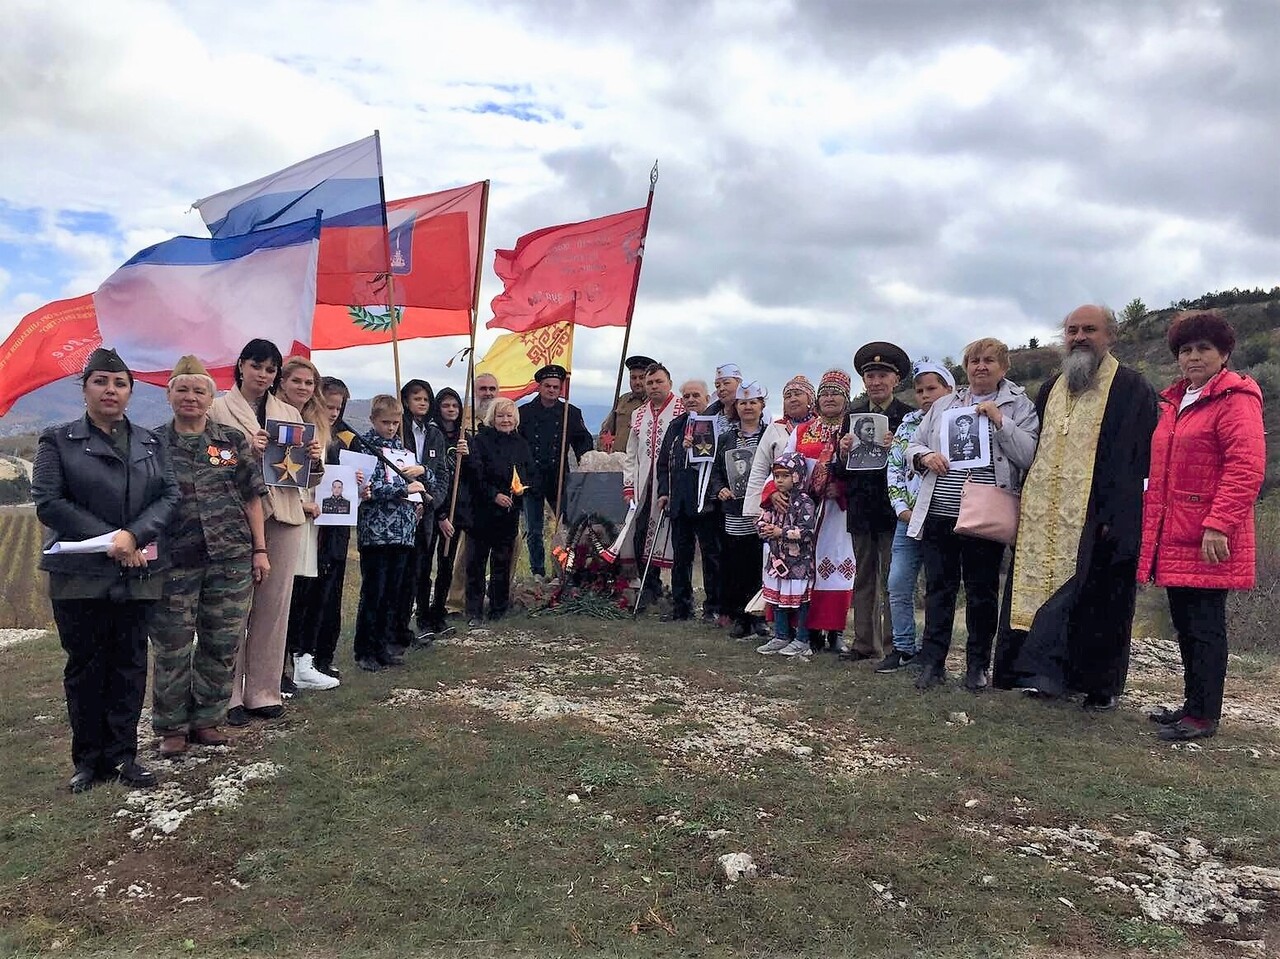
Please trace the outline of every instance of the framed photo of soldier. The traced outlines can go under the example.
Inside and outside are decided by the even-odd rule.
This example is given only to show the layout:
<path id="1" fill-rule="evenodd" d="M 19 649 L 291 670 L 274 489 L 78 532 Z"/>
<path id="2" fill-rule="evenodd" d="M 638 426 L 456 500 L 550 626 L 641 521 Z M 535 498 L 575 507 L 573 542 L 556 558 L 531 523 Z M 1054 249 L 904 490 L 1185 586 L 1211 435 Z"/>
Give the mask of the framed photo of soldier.
<path id="1" fill-rule="evenodd" d="M 263 469 L 264 481 L 267 486 L 305 488 L 309 486 L 311 466 L 309 447 L 315 435 L 315 425 L 267 419 L 265 429 L 268 435 L 267 445 L 263 455 Z"/>
<path id="2" fill-rule="evenodd" d="M 358 487 L 355 466 L 330 465 L 326 467 L 321 483 L 316 489 L 316 496 L 321 508 L 320 514 L 315 520 L 316 526 L 356 526 L 360 493 Z"/>
<path id="3" fill-rule="evenodd" d="M 987 417 L 978 415 L 973 407 L 952 407 L 942 413 L 941 442 L 951 468 L 969 469 L 985 467 L 991 465 L 990 442 L 990 422 Z"/>
<path id="4" fill-rule="evenodd" d="M 754 454 L 752 450 L 737 448 L 725 451 L 724 456 L 724 464 L 729 487 L 734 499 L 743 499 L 746 494 Z"/>
<path id="5" fill-rule="evenodd" d="M 852 446 L 846 460 L 846 469 L 853 471 L 883 470 L 887 467 L 888 457 L 888 449 L 885 442 L 889 435 L 889 423 L 887 415 L 876 413 L 856 413 L 850 415 L 849 427 L 852 440 Z"/>

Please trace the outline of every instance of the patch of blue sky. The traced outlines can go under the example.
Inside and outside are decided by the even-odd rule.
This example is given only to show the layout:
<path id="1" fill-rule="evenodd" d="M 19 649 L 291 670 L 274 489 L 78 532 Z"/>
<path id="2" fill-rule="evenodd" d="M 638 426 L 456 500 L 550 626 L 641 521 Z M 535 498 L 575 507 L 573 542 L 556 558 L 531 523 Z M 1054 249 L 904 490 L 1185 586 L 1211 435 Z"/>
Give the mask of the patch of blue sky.
<path id="1" fill-rule="evenodd" d="M 119 236 L 119 231 L 117 221 L 115 217 L 107 213 L 95 211 L 60 210 L 57 215 L 57 225 L 74 233 L 89 233 L 112 236 Z"/>
<path id="2" fill-rule="evenodd" d="M 493 101 L 486 101 L 467 108 L 467 112 L 507 116 L 523 121 L 542 124 L 563 118 L 563 112 L 556 108 L 547 108 L 527 101 L 504 103 Z"/>

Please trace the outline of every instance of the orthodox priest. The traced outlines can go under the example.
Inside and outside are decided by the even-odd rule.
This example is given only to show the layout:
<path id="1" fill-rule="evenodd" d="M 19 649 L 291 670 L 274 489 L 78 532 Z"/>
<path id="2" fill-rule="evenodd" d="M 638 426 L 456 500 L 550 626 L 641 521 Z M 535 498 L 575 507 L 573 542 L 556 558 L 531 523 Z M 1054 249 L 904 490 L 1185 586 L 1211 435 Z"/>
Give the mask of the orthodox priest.
<path id="1" fill-rule="evenodd" d="M 1150 443 L 1158 416 L 1153 388 L 1139 372 L 1121 365 L 1111 353 L 1117 334 L 1116 315 L 1106 307 L 1085 304 L 1065 317 L 1062 370 L 1042 386 L 1035 404 L 1042 423 L 1037 452 L 1022 492 L 1018 538 L 1012 571 L 1007 580 L 1004 618 L 996 650 L 994 686 L 1020 689 L 1050 699 L 1072 692 L 1084 693 L 1083 707 L 1093 711 L 1114 710 L 1127 678 L 1141 530 L 1143 485 L 1149 469 Z"/>
<path id="2" fill-rule="evenodd" d="M 645 372 L 646 401 L 632 414 L 623 473 L 623 493 L 629 505 L 626 521 L 615 543 L 602 554 L 607 561 L 633 559 L 642 572 L 652 552 L 652 566 L 657 569 L 670 568 L 673 554 L 671 536 L 658 530 L 663 517 L 654 507 L 657 496 L 657 467 L 662 440 L 672 421 L 685 411 L 681 398 L 673 394 L 670 373 L 662 364 L 652 363 Z M 652 573 L 645 584 L 645 590 L 654 591 L 660 582 Z"/>

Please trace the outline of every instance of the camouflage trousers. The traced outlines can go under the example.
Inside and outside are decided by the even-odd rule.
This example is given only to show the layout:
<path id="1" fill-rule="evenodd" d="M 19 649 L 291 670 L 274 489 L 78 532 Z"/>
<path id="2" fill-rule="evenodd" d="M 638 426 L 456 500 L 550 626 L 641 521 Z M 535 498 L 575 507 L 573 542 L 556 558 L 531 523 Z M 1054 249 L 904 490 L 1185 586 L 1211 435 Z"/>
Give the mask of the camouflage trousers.
<path id="1" fill-rule="evenodd" d="M 237 649 L 243 640 L 253 591 L 250 565 L 246 562 L 241 565 L 219 564 L 194 568 L 175 567 L 167 571 L 163 598 L 155 606 L 149 629 L 154 652 L 153 727 L 159 734 L 217 726 L 224 718 L 232 691 L 234 665 Z"/>

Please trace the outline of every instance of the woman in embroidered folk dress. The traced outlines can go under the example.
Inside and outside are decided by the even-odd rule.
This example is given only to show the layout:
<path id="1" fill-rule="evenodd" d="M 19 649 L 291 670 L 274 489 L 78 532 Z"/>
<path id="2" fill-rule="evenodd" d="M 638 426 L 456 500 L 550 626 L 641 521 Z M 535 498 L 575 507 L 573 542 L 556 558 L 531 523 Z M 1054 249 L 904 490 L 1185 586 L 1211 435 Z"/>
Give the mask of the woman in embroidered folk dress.
<path id="1" fill-rule="evenodd" d="M 922 543 L 926 581 L 925 622 L 920 651 L 916 658 L 923 666 L 915 685 L 922 690 L 945 683 L 945 661 L 950 645 L 958 589 L 963 580 L 966 598 L 967 656 L 965 687 L 974 691 L 988 686 L 992 650 L 999 619 L 999 577 L 1005 544 L 954 532 L 965 481 L 996 486 L 1018 494 L 1034 457 L 1039 434 L 1039 416 L 1023 388 L 1005 378 L 1009 365 L 1007 345 L 991 337 L 970 342 L 963 355 L 969 385 L 936 400 L 914 434 L 907 449 L 907 460 L 923 479 L 907 534 Z M 973 407 L 973 414 L 990 419 L 990 465 L 971 469 L 953 469 L 943 452 L 942 415 L 953 407 Z"/>
<path id="2" fill-rule="evenodd" d="M 833 369 L 823 374 L 817 390 L 817 415 L 795 429 L 788 440 L 786 452 L 800 452 L 809 466 L 806 490 L 818 506 L 819 512 L 816 546 L 814 583 L 807 623 L 814 649 L 841 648 L 851 603 L 855 565 L 852 540 L 847 524 L 847 505 L 845 485 L 832 471 L 831 464 L 843 430 L 850 392 L 850 375 L 841 370 Z M 776 510 L 784 507 L 786 498 L 774 499 L 778 495 L 772 481 L 763 488 L 762 501 L 770 501 Z"/>

